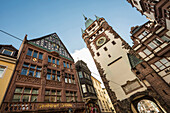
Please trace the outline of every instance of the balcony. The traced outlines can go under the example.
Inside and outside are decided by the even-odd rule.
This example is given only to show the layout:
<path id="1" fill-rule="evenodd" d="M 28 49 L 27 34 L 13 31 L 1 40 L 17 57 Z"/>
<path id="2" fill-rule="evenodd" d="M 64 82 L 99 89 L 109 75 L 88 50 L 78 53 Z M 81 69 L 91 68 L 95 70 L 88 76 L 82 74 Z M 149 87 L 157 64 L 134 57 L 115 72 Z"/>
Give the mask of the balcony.
<path id="1" fill-rule="evenodd" d="M 82 102 L 70 103 L 72 102 L 62 102 L 58 103 L 52 102 L 54 103 L 50 102 L 52 103 L 40 102 L 35 102 L 37 103 L 33 102 L 4 102 L 2 105 L 0 112 L 4 113 L 11 112 L 28 112 L 41 111 L 45 111 L 49 110 L 50 112 L 50 110 L 55 111 L 61 111 L 61 109 L 70 109 L 68 108 L 77 109 L 83 109 L 85 108 L 85 104 Z"/>

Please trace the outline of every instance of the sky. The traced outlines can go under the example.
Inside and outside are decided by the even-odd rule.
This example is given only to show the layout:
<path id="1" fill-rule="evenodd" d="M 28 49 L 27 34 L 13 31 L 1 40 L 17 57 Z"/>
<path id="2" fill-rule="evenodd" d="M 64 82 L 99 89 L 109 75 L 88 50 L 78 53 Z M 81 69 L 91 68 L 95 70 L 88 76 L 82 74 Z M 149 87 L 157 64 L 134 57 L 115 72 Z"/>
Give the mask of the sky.
<path id="1" fill-rule="evenodd" d="M 132 42 L 130 38 L 131 35 L 130 32 L 131 27 L 138 25 L 141 25 L 147 21 L 148 21 L 145 16 L 143 16 L 125 0 L 0 0 L 0 29 L 9 33 L 23 40 L 26 33 L 28 36 L 28 40 L 36 38 L 56 32 L 64 44 L 75 60 L 75 61 L 85 59 L 84 61 L 90 63 L 87 63 L 90 69 L 95 73 L 94 75 L 95 77 L 98 73 L 94 65 L 93 61 L 89 52 L 82 38 L 81 29 L 85 29 L 85 22 L 83 14 L 88 18 L 95 20 L 95 15 L 100 17 L 104 17 L 105 19 L 122 38 L 126 41 L 132 46 Z M 0 32 L 0 44 L 10 44 L 19 49 L 21 41 L 17 40 L 12 37 Z M 83 54 L 86 53 L 88 54 Z"/>

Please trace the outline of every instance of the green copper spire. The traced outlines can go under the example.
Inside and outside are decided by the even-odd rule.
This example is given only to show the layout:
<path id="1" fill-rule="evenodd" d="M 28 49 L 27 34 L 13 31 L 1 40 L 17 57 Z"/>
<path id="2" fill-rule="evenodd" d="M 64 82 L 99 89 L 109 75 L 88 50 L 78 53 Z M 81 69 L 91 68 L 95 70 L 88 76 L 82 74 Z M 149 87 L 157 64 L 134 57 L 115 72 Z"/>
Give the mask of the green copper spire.
<path id="1" fill-rule="evenodd" d="M 95 15 L 97 22 L 100 18 L 99 17 Z"/>
<path id="2" fill-rule="evenodd" d="M 85 32 L 81 27 L 81 31 L 83 35 Z"/>
<path id="3" fill-rule="evenodd" d="M 88 20 L 86 16 L 85 17 L 83 13 L 83 16 L 86 22 L 85 21 L 85 26 L 86 28 L 90 26 L 94 21 L 91 19 L 89 18 Z"/>

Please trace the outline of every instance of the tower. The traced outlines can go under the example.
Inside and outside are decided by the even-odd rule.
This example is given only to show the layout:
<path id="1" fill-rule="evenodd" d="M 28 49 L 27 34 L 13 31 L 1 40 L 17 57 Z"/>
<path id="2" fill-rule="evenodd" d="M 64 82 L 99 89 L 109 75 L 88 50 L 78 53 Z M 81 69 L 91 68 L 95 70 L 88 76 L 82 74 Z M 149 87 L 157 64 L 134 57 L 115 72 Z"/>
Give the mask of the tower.
<path id="1" fill-rule="evenodd" d="M 145 85 L 141 82 L 131 70 L 132 67 L 138 64 L 142 61 L 131 54 L 129 54 L 130 49 L 131 49 L 129 45 L 118 35 L 106 21 L 104 18 L 100 18 L 96 16 L 95 15 L 96 19 L 94 22 L 92 19 L 85 17 L 85 30 L 82 30 L 82 37 L 84 40 L 95 62 L 97 68 L 103 81 L 106 88 L 113 104 L 117 112 L 121 112 L 121 113 L 130 111 L 130 105 L 128 99 L 133 95 L 139 92 L 146 90 L 146 89 Z"/>

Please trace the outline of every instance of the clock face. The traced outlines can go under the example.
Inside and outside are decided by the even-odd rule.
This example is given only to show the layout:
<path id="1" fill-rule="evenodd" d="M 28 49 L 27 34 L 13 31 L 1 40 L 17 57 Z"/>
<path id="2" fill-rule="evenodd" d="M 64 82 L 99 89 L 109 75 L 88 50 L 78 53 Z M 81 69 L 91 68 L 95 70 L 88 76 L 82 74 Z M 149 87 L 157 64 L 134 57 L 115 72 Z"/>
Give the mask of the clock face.
<path id="1" fill-rule="evenodd" d="M 96 41 L 96 45 L 99 46 L 103 45 L 106 41 L 106 38 L 105 37 L 101 37 Z"/>

